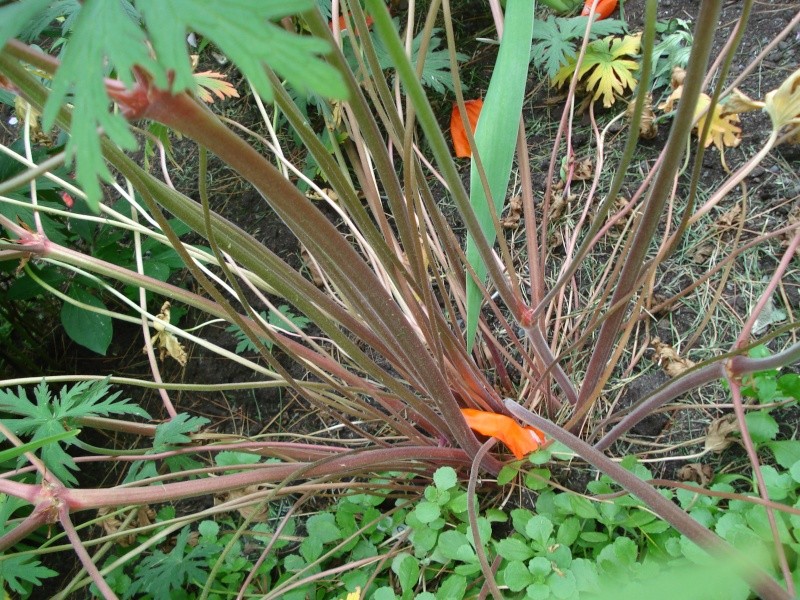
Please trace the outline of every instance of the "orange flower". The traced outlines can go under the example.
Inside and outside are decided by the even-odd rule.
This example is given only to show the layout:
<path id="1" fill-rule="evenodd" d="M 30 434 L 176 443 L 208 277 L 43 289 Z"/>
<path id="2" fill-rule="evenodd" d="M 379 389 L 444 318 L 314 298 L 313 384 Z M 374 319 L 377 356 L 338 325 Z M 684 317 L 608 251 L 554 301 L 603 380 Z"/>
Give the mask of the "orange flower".
<path id="1" fill-rule="evenodd" d="M 339 30 L 343 33 L 347 31 L 347 23 L 344 15 L 338 17 Z M 373 20 L 371 16 L 366 16 L 365 19 L 367 27 L 371 27 Z M 333 21 L 329 21 L 329 28 L 333 31 Z M 356 30 L 355 34 L 357 37 L 358 33 Z"/>
<path id="2" fill-rule="evenodd" d="M 599 0 L 595 13 L 598 20 L 608 18 L 615 10 L 618 4 L 618 0 Z M 593 0 L 586 0 L 581 14 L 584 16 L 589 16 Z"/>
<path id="3" fill-rule="evenodd" d="M 467 137 L 464 123 L 461 119 L 457 104 L 454 105 L 451 116 L 450 129 L 456 156 L 460 158 L 470 157 L 472 153 Z M 471 130 L 474 133 L 483 104 L 483 99 L 465 100 L 465 106 Z"/>
<path id="4" fill-rule="evenodd" d="M 545 442 L 544 434 L 536 428 L 529 426 L 522 426 L 510 417 L 500 414 L 474 409 L 460 409 L 463 415 L 472 430 L 483 435 L 496 438 L 503 442 L 512 452 L 517 459 L 522 459 L 525 455 L 538 449 Z"/>

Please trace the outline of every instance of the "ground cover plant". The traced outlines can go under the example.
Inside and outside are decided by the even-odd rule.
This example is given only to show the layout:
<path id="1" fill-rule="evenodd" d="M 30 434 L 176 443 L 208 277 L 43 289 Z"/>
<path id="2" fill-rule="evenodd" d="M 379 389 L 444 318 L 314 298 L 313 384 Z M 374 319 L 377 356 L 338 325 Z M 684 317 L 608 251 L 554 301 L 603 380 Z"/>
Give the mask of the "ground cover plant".
<path id="1" fill-rule="evenodd" d="M 469 57 L 457 43 L 452 3 L 273 2 L 160 0 L 60 2 L 21 0 L 0 6 L 0 85 L 20 124 L 21 140 L 3 145 L 0 212 L 4 313 L 11 316 L 8 337 L 37 331 L 20 316 L 38 303 L 56 307 L 68 337 L 95 354 L 108 353 L 126 322 L 127 346 L 145 350 L 147 372 L 136 377 L 78 372 L 6 378 L 0 387 L 3 517 L 0 575 L 6 590 L 33 598 L 55 574 L 50 555 L 72 551 L 82 566 L 72 578 L 63 573 L 57 597 L 228 598 L 313 598 L 608 597 L 606 588 L 638 597 L 654 588 L 687 597 L 676 581 L 721 581 L 720 597 L 794 598 L 798 576 L 800 445 L 795 432 L 799 379 L 787 369 L 800 359 L 794 319 L 798 225 L 784 200 L 785 221 L 777 225 L 750 207 L 752 178 L 799 138 L 800 69 L 789 63 L 773 87 L 746 94 L 737 88 L 767 57 L 736 54 L 751 21 L 752 1 L 724 12 L 734 30 L 728 41 L 714 38 L 723 3 L 705 0 L 689 20 L 658 21 L 658 2 L 643 2 L 639 25 L 609 18 L 612 2 L 587 2 L 584 8 L 557 1 L 545 11 L 523 0 L 485 4 L 492 72 L 466 99 L 483 101 L 474 131 L 464 94 Z M 257 435 L 216 427 L 196 404 L 187 410 L 183 395 L 242 391 L 279 390 L 321 427 L 269 427 Z M 666 410 L 717 410 L 695 457 L 640 433 Z M 225 164 L 257 191 L 234 199 L 247 217 L 237 225 L 209 193 Z M 528 106 L 534 78 L 559 98 L 548 135 L 528 135 L 537 118 Z M 268 212 L 296 240 L 301 261 L 264 243 L 254 225 L 258 211 Z M 198 349 L 250 374 L 221 383 L 190 367 Z M 637 399 L 624 395 L 648 359 L 669 374 Z M 442 125 L 451 118 L 463 130 L 470 168 L 460 170 Z M 258 125 L 229 118 L 221 101 L 240 95 L 264 118 Z M 739 464 L 715 474 L 697 459 L 740 446 Z M 655 474 L 650 463 L 683 462 L 683 482 Z M 737 305 L 730 290 L 746 268 L 751 302 Z M 800 15 L 792 15 L 767 47 L 791 41 Z M 737 148 L 749 126 L 762 129 L 761 147 Z M 235 87 L 215 70 L 229 61 L 241 79 Z M 85 478 L 98 465 L 116 480 L 100 485 Z M 708 268 L 694 279 L 683 277 L 689 259 Z M 700 306 L 686 326 L 675 306 Z M 661 141 L 648 160 L 637 160 L 650 138 Z M 179 165 L 176 155 L 191 146 L 197 161 Z M 158 395 L 146 406 L 135 399 L 146 388 Z M 193 53 L 217 67 L 193 67 Z M 705 179 L 709 159 L 720 177 Z M 667 313 L 667 331 L 652 322 Z"/>

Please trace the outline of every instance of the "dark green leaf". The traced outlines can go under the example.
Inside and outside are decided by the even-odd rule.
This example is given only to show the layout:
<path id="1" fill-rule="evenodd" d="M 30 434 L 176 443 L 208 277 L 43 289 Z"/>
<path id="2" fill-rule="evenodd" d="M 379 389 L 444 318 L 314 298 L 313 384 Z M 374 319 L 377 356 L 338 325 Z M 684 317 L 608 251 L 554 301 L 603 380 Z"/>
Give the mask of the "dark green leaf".
<path id="1" fill-rule="evenodd" d="M 41 585 L 41 579 L 50 578 L 58 575 L 58 572 L 43 566 L 36 557 L 13 555 L 4 557 L 0 562 L 0 583 L 6 583 L 11 590 L 25 597 L 29 597 L 28 592 L 22 581 L 37 587 Z M 2 15 L 0 12 L 0 19 Z"/>
<path id="2" fill-rule="evenodd" d="M 342 535 L 336 524 L 334 515 L 330 513 L 319 513 L 309 517 L 306 526 L 309 536 L 319 539 L 323 544 L 332 542 L 341 539 Z"/>
<path id="3" fill-rule="evenodd" d="M 105 355 L 112 338 L 113 332 L 112 320 L 110 316 L 90 311 L 66 301 L 61 308 L 61 321 L 67 334 L 77 343 L 101 355 Z M 106 310 L 105 304 L 82 287 L 73 284 L 67 294 L 78 302 Z"/>

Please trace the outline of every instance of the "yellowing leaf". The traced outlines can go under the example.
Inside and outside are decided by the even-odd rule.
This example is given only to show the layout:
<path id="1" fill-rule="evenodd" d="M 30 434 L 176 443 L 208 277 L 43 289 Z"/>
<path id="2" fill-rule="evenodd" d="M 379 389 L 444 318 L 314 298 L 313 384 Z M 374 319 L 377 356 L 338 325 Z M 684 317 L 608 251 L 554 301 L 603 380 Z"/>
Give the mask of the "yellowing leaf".
<path id="1" fill-rule="evenodd" d="M 592 96 L 592 100 L 596 101 L 602 97 L 604 106 L 609 107 L 622 95 L 636 86 L 637 80 L 633 73 L 639 69 L 638 62 L 632 58 L 640 52 L 640 34 L 620 38 L 611 36 L 589 43 L 578 76 Z M 572 59 L 568 64 L 561 68 L 553 79 L 553 86 L 560 86 L 567 82 L 575 71 L 576 62 Z"/>
<path id="2" fill-rule="evenodd" d="M 779 88 L 770 92 L 765 96 L 764 109 L 769 115 L 773 124 L 773 129 L 777 132 L 784 128 L 800 127 L 800 69 L 798 69 L 785 80 Z M 796 131 L 792 138 L 793 142 L 800 142 L 800 131 Z"/>
<path id="3" fill-rule="evenodd" d="M 239 93 L 234 86 L 225 80 L 226 76 L 220 73 L 212 71 L 197 72 L 193 75 L 196 85 L 196 93 L 201 100 L 207 103 L 212 103 L 214 100 L 211 94 L 212 93 L 222 100 L 228 97 L 239 97 Z"/>
<path id="4" fill-rule="evenodd" d="M 156 321 L 153 325 L 157 332 L 151 337 L 151 343 L 160 350 L 160 359 L 163 361 L 168 354 L 182 366 L 185 366 L 188 359 L 187 353 L 182 345 L 172 333 L 166 330 L 164 325 Z M 161 308 L 161 312 L 157 316 L 157 318 L 168 323 L 170 320 L 170 303 L 165 301 Z"/>
<path id="5" fill-rule="evenodd" d="M 705 139 L 699 141 L 704 147 L 708 147 L 713 142 L 721 154 L 724 167 L 724 147 L 737 147 L 741 141 L 741 129 L 738 125 L 739 121 L 738 113 L 759 108 L 761 104 L 750 99 L 738 90 L 736 90 L 723 101 L 716 104 L 713 110 L 709 112 L 711 98 L 706 94 L 701 93 L 696 104 L 694 113 L 695 121 L 695 130 L 700 137 L 708 119 L 711 119 L 710 127 Z M 665 102 L 658 105 L 659 109 L 665 112 L 673 111 L 677 102 L 682 96 L 685 73 L 682 69 L 674 69 L 672 81 L 673 91 Z"/>
<path id="6" fill-rule="evenodd" d="M 737 113 L 724 113 L 722 106 L 718 103 L 711 112 L 707 112 L 711 102 L 710 96 L 701 93 L 695 108 L 696 127 L 698 135 L 702 133 L 707 119 L 711 118 L 711 124 L 706 138 L 700 142 L 707 148 L 713 142 L 719 151 L 723 152 L 725 147 L 737 147 L 741 140 L 741 129 L 738 125 L 739 119 Z"/>
<path id="7" fill-rule="evenodd" d="M 728 113 L 735 113 L 740 114 L 744 112 L 748 112 L 763 109 L 765 105 L 764 102 L 753 100 L 736 87 L 732 93 L 722 100 L 723 112 Z"/>

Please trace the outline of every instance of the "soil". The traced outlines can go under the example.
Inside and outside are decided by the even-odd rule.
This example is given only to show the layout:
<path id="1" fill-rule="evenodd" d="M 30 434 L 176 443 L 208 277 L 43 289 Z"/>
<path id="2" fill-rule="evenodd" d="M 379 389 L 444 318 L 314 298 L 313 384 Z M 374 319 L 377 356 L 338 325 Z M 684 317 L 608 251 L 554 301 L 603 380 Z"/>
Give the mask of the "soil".
<path id="1" fill-rule="evenodd" d="M 211 419 L 210 427 L 219 432 L 254 434 L 269 426 L 272 431 L 299 427 L 314 431 L 319 424 L 285 391 L 259 390 L 202 394 L 173 394 L 179 410 Z M 49 362 L 45 366 L 39 359 L 23 360 L 14 376 L 71 373 L 95 373 L 147 377 L 149 370 L 143 350 L 142 328 L 115 323 L 115 335 L 107 356 L 101 357 L 71 343 L 55 324 L 41 345 L 48 348 Z M 210 165 L 212 208 L 259 238 L 274 251 L 295 266 L 302 262 L 297 241 L 257 194 L 222 165 L 212 160 Z M 748 224 L 748 236 L 769 230 L 784 222 L 791 209 L 800 203 L 800 146 L 778 147 L 747 180 L 750 192 L 748 212 L 759 216 Z M 483 3 L 474 3 L 476 7 L 460 14 L 457 34 L 464 37 L 463 51 L 471 57 L 467 64 L 470 95 L 477 96 L 485 91 L 495 56 L 494 48 L 471 40 L 491 29 L 491 18 Z M 669 416 L 655 415 L 637 426 L 633 435 L 666 445 L 702 439 L 710 421 L 721 412 L 713 406 L 702 412 L 677 410 Z M 799 10 L 796 2 L 754 4 L 754 13 L 732 68 L 735 75 L 781 31 Z M 170 360 L 162 365 L 163 380 L 214 383 L 252 381 L 259 379 L 248 369 L 198 349 L 191 349 L 188 363 L 184 370 Z M 776 88 L 797 65 L 800 54 L 800 32 L 795 32 L 767 56 L 756 75 L 752 75 L 738 87 L 753 98 L 760 98 L 768 91 Z M 677 346 L 688 337 L 701 315 L 694 307 L 680 304 L 652 319 L 650 335 Z M 560 93 L 533 76 L 525 109 L 525 123 L 546 121 L 549 135 L 560 116 L 564 102 L 556 102 Z M 771 130 L 767 115 L 751 112 L 742 118 L 742 141 L 739 147 L 726 150 L 726 161 L 732 170 L 741 164 L 761 146 Z M 648 354 L 630 377 L 625 391 L 620 390 L 619 408 L 628 407 L 663 383 L 667 377 Z M 700 262 L 687 272 L 686 266 L 667 263 L 655 293 L 673 294 L 708 268 Z M 740 320 L 747 317 L 754 292 L 743 279 L 733 279 L 722 299 Z M 262 133 L 256 106 L 247 98 L 221 103 L 222 111 Z M 545 135 L 530 140 L 534 180 L 545 180 L 553 137 Z M 694 0 L 660 0 L 658 9 L 660 21 L 675 18 L 693 20 L 698 8 Z M 729 348 L 736 328 L 717 331 L 716 347 L 703 343 L 684 350 L 697 361 Z M 707 151 L 700 188 L 713 190 L 724 175 L 716 149 Z M 718 28 L 714 57 L 730 35 L 740 6 L 731 1 L 723 9 Z M 164 416 L 158 394 L 137 387 L 122 390 L 157 417 Z M 800 311 L 800 278 L 796 264 L 784 285 L 789 310 Z M 652 161 L 665 143 L 669 125 L 665 123 L 654 140 L 643 142 L 637 160 Z M 645 0 L 629 0 L 624 3 L 625 18 L 631 31 L 641 30 Z M 189 142 L 175 142 L 176 161 L 185 173 L 192 173 L 196 152 Z M 208 340 L 232 349 L 235 338 L 221 326 L 213 324 L 202 331 Z M 81 484 L 101 486 L 111 484 L 118 473 L 84 470 Z M 0 109 L 0 136 L 4 141 L 16 139 L 19 131 L 7 124 L 12 111 L 3 105 Z M 593 154 L 586 131 L 576 130 L 573 140 L 577 156 Z M 767 274 L 777 263 L 782 249 L 776 245 L 774 255 L 760 255 L 758 266 Z M 787 433 L 797 430 L 799 411 L 786 411 L 779 416 Z M 682 463 L 677 461 L 654 467 L 657 476 L 674 477 Z M 449 123 L 450 97 L 435 101 L 441 124 Z M 176 186 L 196 198 L 196 181 L 177 181 Z M 734 463 L 742 457 L 735 448 L 714 461 Z M 740 200 L 734 193 L 716 212 L 721 215 Z M 100 446 L 120 442 L 99 434 L 89 442 Z M 577 468 L 572 487 L 583 487 L 587 474 Z M 627 444 L 616 449 L 621 453 L 641 450 L 641 446 Z M 37 308 L 25 305 L 22 317 L 30 317 Z M 702 392 L 713 400 L 726 401 L 715 392 Z M 302 375 L 296 366 L 283 362 L 297 377 Z M 194 322 L 203 317 L 189 313 L 185 322 Z M 57 307 L 50 306 L 48 313 L 57 319 Z M 48 595 L 56 588 L 43 588 L 42 593 Z M 236 85 L 236 72 L 229 70 Z"/>

